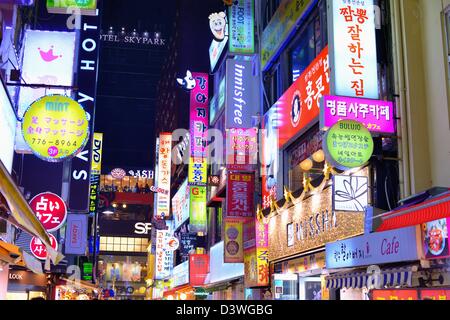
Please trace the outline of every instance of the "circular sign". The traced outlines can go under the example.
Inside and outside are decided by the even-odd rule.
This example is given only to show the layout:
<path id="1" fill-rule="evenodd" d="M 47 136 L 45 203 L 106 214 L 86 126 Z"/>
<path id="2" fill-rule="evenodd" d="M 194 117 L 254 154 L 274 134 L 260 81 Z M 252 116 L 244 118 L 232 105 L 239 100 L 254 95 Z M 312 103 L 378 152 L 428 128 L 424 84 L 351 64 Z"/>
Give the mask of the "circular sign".
<path id="1" fill-rule="evenodd" d="M 300 122 L 302 112 L 301 105 L 301 101 L 300 92 L 297 90 L 294 94 L 293 99 L 291 103 L 291 110 L 290 114 L 291 118 L 291 122 L 294 128 L 296 128 Z"/>
<path id="2" fill-rule="evenodd" d="M 36 237 L 32 237 L 31 241 L 30 242 L 30 250 L 35 257 L 41 260 L 45 260 L 47 257 L 47 250 L 45 246 L 40 239 Z M 52 248 L 56 250 L 58 250 L 58 244 L 56 239 L 52 234 L 48 234 L 50 239 Z"/>
<path id="3" fill-rule="evenodd" d="M 22 127 L 22 133 L 25 141 L 35 155 L 43 160 L 51 162 L 60 162 L 76 155 L 87 145 L 89 134 L 89 124 L 88 115 L 80 104 L 67 96 L 57 95 L 48 95 L 37 100 L 30 105 L 23 116 Z"/>
<path id="4" fill-rule="evenodd" d="M 67 208 L 65 203 L 63 199 L 57 195 L 49 192 L 36 195 L 30 202 L 30 206 L 36 216 L 43 226 L 48 232 L 52 232 L 57 230 L 61 228 L 64 224 L 67 218 Z"/>
<path id="5" fill-rule="evenodd" d="M 116 179 L 121 179 L 125 177 L 126 175 L 126 173 L 124 169 L 118 168 L 116 168 L 111 171 L 111 176 Z"/>
<path id="6" fill-rule="evenodd" d="M 373 154 L 374 146 L 373 138 L 367 128 L 362 124 L 353 120 L 344 120 L 338 122 L 329 129 L 323 142 L 323 147 L 327 154 L 331 163 L 338 168 L 342 170 L 360 167 L 367 163 L 372 155 Z"/>
<path id="7" fill-rule="evenodd" d="M 166 249 L 170 251 L 174 251 L 178 249 L 179 247 L 179 241 L 178 239 L 174 237 L 170 237 L 168 241 L 167 242 Z"/>

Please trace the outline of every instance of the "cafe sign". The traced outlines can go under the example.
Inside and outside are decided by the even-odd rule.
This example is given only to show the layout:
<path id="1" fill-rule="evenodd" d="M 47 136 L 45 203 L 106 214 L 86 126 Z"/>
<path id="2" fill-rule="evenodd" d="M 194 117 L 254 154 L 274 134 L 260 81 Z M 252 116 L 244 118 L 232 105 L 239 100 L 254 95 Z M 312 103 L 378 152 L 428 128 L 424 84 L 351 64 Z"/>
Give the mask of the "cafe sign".
<path id="1" fill-rule="evenodd" d="M 337 123 L 327 132 L 326 137 L 323 141 L 323 148 L 326 153 L 328 161 L 336 167 L 343 170 L 361 167 L 368 162 L 372 155 L 373 154 L 374 146 L 373 138 L 367 128 L 361 123 L 351 120 L 344 120 Z"/>

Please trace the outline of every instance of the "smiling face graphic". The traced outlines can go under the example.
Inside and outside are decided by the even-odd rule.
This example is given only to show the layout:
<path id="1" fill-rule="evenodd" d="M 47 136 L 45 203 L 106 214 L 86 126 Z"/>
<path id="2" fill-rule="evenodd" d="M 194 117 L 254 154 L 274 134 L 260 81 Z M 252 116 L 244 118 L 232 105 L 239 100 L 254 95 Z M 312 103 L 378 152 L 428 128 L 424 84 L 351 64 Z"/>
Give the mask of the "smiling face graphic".
<path id="1" fill-rule="evenodd" d="M 223 41 L 226 35 L 226 32 L 227 20 L 225 12 L 221 12 L 219 13 L 214 13 L 209 16 L 210 26 L 212 32 L 217 41 Z"/>

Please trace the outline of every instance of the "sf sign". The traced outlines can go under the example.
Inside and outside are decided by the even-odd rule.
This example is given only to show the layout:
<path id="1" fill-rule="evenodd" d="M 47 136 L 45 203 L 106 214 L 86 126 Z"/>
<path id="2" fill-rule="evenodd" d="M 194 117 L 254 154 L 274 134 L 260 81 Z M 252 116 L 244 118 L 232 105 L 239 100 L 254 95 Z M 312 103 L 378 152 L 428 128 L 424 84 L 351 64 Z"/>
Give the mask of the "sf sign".
<path id="1" fill-rule="evenodd" d="M 37 259 L 44 260 L 47 258 L 47 250 L 44 244 L 39 238 L 35 237 L 33 237 L 30 242 L 30 250 L 32 253 Z M 49 236 L 52 248 L 56 251 L 58 250 L 58 244 L 56 239 L 52 234 L 48 234 Z"/>
<path id="2" fill-rule="evenodd" d="M 31 208 L 42 225 L 48 232 L 52 232 L 57 230 L 61 228 L 64 224 L 67 218 L 67 208 L 65 203 L 63 199 L 57 195 L 49 192 L 36 195 L 30 202 L 30 206 Z"/>

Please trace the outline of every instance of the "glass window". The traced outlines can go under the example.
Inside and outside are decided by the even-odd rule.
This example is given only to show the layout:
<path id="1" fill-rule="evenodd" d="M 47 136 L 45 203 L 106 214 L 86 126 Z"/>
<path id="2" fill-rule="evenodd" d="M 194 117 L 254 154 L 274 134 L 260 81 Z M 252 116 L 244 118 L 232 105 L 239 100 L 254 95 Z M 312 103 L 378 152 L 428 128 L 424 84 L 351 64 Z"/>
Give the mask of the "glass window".
<path id="1" fill-rule="evenodd" d="M 320 52 L 322 49 L 322 42 L 320 18 L 317 11 L 312 19 L 306 24 L 298 37 L 296 42 L 290 53 L 291 65 L 292 83 L 296 81 L 297 79 L 305 70 Z"/>

